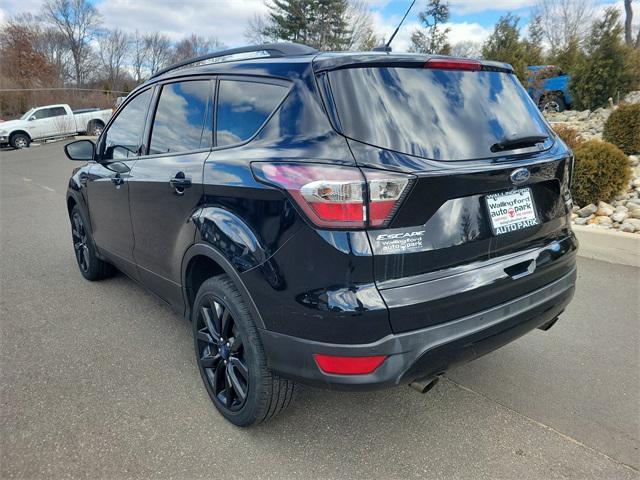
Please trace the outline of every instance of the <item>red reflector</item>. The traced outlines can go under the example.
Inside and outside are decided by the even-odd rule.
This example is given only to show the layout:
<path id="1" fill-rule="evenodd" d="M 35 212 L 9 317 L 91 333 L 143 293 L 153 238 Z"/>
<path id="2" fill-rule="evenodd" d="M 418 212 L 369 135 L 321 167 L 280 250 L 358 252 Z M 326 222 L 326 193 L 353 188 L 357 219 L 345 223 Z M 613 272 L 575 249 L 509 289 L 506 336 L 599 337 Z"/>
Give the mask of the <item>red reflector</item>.
<path id="1" fill-rule="evenodd" d="M 373 373 L 386 359 L 387 355 L 370 356 L 358 357 L 338 356 L 319 354 L 314 354 L 314 359 L 321 370 L 325 373 L 347 375 L 353 375 Z"/>
<path id="2" fill-rule="evenodd" d="M 424 68 L 440 69 L 447 70 L 481 71 L 481 63 L 475 60 L 459 59 L 449 59 L 431 58 L 424 64 Z"/>

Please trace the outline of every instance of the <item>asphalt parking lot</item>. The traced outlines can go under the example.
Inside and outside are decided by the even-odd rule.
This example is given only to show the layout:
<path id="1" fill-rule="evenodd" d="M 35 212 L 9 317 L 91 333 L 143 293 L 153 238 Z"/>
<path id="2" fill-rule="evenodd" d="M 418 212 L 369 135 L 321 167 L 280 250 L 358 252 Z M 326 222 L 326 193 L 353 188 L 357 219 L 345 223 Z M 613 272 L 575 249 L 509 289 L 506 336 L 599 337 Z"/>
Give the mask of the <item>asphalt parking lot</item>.
<path id="1" fill-rule="evenodd" d="M 122 274 L 98 284 L 85 281 L 76 270 L 65 204 L 65 187 L 74 164 L 63 157 L 61 142 L 18 151 L 0 150 L 0 478 L 234 478 L 315 478 L 606 479 L 638 479 L 640 464 L 640 269 L 580 258 L 577 295 L 559 323 L 548 332 L 536 331 L 483 358 L 451 372 L 429 393 L 422 395 L 407 387 L 369 393 L 329 392 L 301 387 L 292 406 L 273 422 L 245 431 L 227 424 L 208 400 L 195 364 L 189 324 Z"/>

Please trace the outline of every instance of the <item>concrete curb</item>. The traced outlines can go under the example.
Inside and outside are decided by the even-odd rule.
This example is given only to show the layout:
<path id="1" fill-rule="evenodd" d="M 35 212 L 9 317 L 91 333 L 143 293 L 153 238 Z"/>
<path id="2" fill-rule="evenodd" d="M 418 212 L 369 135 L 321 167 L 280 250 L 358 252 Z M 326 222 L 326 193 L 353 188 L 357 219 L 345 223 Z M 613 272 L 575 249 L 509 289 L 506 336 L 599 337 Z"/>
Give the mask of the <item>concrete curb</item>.
<path id="1" fill-rule="evenodd" d="M 633 233 L 628 233 L 605 229 L 594 226 L 583 226 L 573 225 L 572 228 L 581 244 L 578 250 L 578 255 L 584 257 L 613 263 L 640 267 L 640 235 Z"/>

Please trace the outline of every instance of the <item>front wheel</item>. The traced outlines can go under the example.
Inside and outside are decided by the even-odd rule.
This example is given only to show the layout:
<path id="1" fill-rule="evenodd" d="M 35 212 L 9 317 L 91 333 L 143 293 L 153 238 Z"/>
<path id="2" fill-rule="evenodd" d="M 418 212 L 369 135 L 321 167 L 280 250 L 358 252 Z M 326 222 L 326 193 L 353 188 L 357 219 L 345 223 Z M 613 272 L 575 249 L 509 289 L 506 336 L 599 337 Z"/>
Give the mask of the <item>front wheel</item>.
<path id="1" fill-rule="evenodd" d="M 12 135 L 10 139 L 10 145 L 15 149 L 19 149 L 28 148 L 30 144 L 30 139 L 27 135 L 19 133 L 15 133 L 17 134 Z"/>
<path id="2" fill-rule="evenodd" d="M 247 305 L 232 280 L 225 274 L 207 280 L 202 284 L 195 299 L 192 320 L 195 349 L 198 366 L 207 391 L 216 408 L 228 420 L 235 425 L 244 427 L 265 421 L 277 414 L 290 404 L 294 390 L 294 382 L 278 377 L 268 368 L 265 354 L 256 328 Z"/>
<path id="3" fill-rule="evenodd" d="M 564 99 L 561 95 L 553 94 L 544 96 L 540 103 L 540 108 L 543 112 L 548 113 L 555 113 L 564 111 L 566 109 L 566 105 Z"/>

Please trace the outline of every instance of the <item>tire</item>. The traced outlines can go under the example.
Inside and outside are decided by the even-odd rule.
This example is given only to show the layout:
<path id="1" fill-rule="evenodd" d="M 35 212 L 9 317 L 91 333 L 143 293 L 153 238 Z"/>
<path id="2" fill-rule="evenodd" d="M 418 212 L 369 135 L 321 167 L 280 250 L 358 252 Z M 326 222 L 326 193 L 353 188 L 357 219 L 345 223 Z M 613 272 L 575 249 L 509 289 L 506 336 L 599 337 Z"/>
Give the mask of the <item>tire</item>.
<path id="1" fill-rule="evenodd" d="M 226 274 L 207 279 L 198 290 L 192 311 L 192 323 L 196 360 L 206 389 L 214 405 L 225 418 L 236 426 L 245 427 L 264 422 L 284 410 L 292 400 L 295 385 L 293 381 L 281 378 L 272 372 L 267 365 L 267 361 L 258 332 L 247 305 L 232 280 Z"/>
<path id="2" fill-rule="evenodd" d="M 100 122 L 96 121 L 93 121 L 89 123 L 87 130 L 87 134 L 91 136 L 94 136 L 99 137 L 104 129 L 104 125 Z"/>
<path id="3" fill-rule="evenodd" d="M 10 144 L 12 148 L 17 149 L 28 148 L 30 144 L 31 140 L 28 135 L 20 133 L 15 133 L 10 138 Z"/>
<path id="4" fill-rule="evenodd" d="M 110 264 L 98 258 L 94 242 L 77 205 L 72 208 L 70 216 L 73 246 L 77 264 L 80 271 L 85 279 L 92 281 L 103 279 L 113 275 L 115 268 Z"/>
<path id="5" fill-rule="evenodd" d="M 540 102 L 540 110 L 545 112 L 549 111 L 554 112 L 561 112 L 566 110 L 566 104 L 562 95 L 556 94 L 550 94 L 543 97 Z"/>

